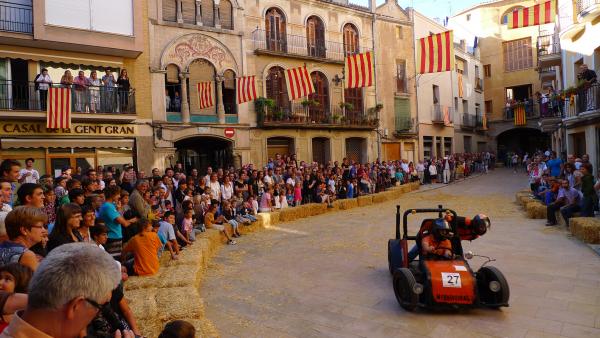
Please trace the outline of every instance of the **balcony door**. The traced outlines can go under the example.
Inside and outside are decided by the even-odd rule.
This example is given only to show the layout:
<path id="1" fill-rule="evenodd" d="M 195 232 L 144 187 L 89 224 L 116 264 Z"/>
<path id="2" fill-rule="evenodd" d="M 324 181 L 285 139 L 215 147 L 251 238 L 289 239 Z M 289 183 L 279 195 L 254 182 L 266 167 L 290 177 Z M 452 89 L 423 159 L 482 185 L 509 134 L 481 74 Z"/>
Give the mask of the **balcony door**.
<path id="1" fill-rule="evenodd" d="M 271 99 L 275 101 L 275 110 L 283 112 L 289 112 L 290 108 L 290 102 L 288 96 L 286 84 L 284 74 L 284 68 L 276 66 L 269 69 L 266 81 L 266 90 L 267 98 Z"/>
<path id="2" fill-rule="evenodd" d="M 318 16 L 312 16 L 308 18 L 306 26 L 307 35 L 307 39 L 308 55 L 316 57 L 325 57 L 325 46 L 324 25 L 322 21 Z"/>
<path id="3" fill-rule="evenodd" d="M 355 54 L 359 52 L 359 36 L 357 28 L 351 24 L 346 24 L 343 29 L 344 43 L 344 47 L 345 55 L 350 55 Z"/>
<path id="4" fill-rule="evenodd" d="M 313 100 L 319 103 L 315 105 L 312 105 L 309 109 L 310 116 L 312 121 L 319 122 L 324 122 L 329 116 L 329 92 L 328 81 L 324 74 L 320 72 L 316 71 L 311 73 L 311 78 L 314 84 L 315 92 L 309 96 L 309 100 Z"/>
<path id="5" fill-rule="evenodd" d="M 272 8 L 267 11 L 266 16 L 266 20 L 265 24 L 266 30 L 266 35 L 267 49 L 274 51 L 286 52 L 286 22 L 285 17 L 279 9 L 275 8 Z"/>
<path id="6" fill-rule="evenodd" d="M 345 102 L 351 104 L 351 106 L 345 109 L 345 116 L 347 120 L 353 123 L 357 123 L 361 122 L 362 117 L 363 105 L 363 92 L 362 88 L 351 88 L 344 90 L 344 94 Z"/>

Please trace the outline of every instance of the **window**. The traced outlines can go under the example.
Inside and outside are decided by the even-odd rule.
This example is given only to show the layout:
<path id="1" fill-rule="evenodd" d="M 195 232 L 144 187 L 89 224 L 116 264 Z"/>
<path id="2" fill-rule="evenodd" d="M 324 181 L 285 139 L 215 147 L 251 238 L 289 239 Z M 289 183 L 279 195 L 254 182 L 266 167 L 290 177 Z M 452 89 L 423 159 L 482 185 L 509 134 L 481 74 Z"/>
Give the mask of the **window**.
<path id="1" fill-rule="evenodd" d="M 90 0 L 86 1 L 76 0 L 45 0 L 45 24 L 88 30 L 132 36 L 133 34 L 133 5 L 132 0 Z M 107 20 L 103 13 L 109 13 L 110 20 Z M 100 13 L 96 15 L 92 14 Z"/>
<path id="2" fill-rule="evenodd" d="M 503 43 L 504 67 L 506 72 L 522 70 L 534 67 L 533 66 L 533 60 L 531 44 L 531 37 L 526 38 L 504 42 Z"/>
<path id="3" fill-rule="evenodd" d="M 272 8 L 267 11 L 266 16 L 266 23 L 265 21 L 266 33 L 267 49 L 275 51 L 279 51 L 284 52 L 287 50 L 286 39 L 286 22 L 285 17 L 279 9 L 275 8 Z"/>
<path id="4" fill-rule="evenodd" d="M 394 100 L 395 124 L 396 131 L 400 131 L 407 130 L 411 128 L 410 120 L 411 116 L 410 105 L 410 100 L 405 98 L 395 97 Z"/>
<path id="5" fill-rule="evenodd" d="M 233 22 L 233 11 L 231 2 L 228 0 L 220 0 L 219 9 L 220 19 L 220 23 L 222 28 L 225 29 L 233 30 L 234 27 Z"/>
<path id="6" fill-rule="evenodd" d="M 396 26 L 395 33 L 396 33 L 396 37 L 397 41 L 398 39 L 402 39 L 402 35 L 403 31 L 402 30 L 402 26 Z"/>
<path id="7" fill-rule="evenodd" d="M 266 81 L 266 97 L 275 101 L 275 109 L 281 111 L 288 111 L 290 104 L 287 91 L 284 74 L 284 69 L 280 67 L 276 66 L 269 69 Z"/>
<path id="8" fill-rule="evenodd" d="M 477 103 L 475 105 L 475 114 L 477 117 L 481 116 L 480 105 L 481 104 Z"/>
<path id="9" fill-rule="evenodd" d="M 202 22 L 204 26 L 215 27 L 214 8 L 214 4 L 213 0 L 201 0 L 201 14 Z M 190 9 L 187 11 L 191 13 L 193 12 L 192 8 L 195 7 L 195 2 L 191 1 L 190 0 L 189 5 Z M 186 11 L 184 8 L 183 18 L 184 16 L 184 22 L 189 20 L 186 20 Z M 182 1 L 182 3 L 185 7 L 187 1 Z M 195 17 L 188 21 L 195 22 Z"/>
<path id="10" fill-rule="evenodd" d="M 433 104 L 439 104 L 439 86 L 435 85 L 432 86 L 433 100 Z"/>
<path id="11" fill-rule="evenodd" d="M 343 29 L 344 41 L 344 50 L 346 55 L 351 54 L 355 54 L 359 53 L 359 37 L 357 28 L 351 24 L 346 24 Z"/>
<path id="12" fill-rule="evenodd" d="M 318 57 L 325 57 L 326 50 L 325 48 L 324 25 L 322 21 L 319 17 L 315 16 L 308 17 L 306 28 L 307 39 L 308 55 Z"/>
<path id="13" fill-rule="evenodd" d="M 484 104 L 485 104 L 485 114 L 486 116 L 490 116 L 492 114 L 492 110 L 493 106 L 492 105 L 492 101 L 490 100 L 486 100 Z"/>
<path id="14" fill-rule="evenodd" d="M 325 75 L 322 72 L 316 71 L 310 74 L 314 87 L 315 91 L 313 94 L 309 95 L 309 99 L 319 102 L 317 105 L 311 105 L 309 108 L 309 112 L 311 117 L 313 121 L 320 121 L 326 118 L 326 116 L 329 112 L 329 92 L 328 81 Z M 315 119 L 316 116 L 319 119 Z"/>
<path id="15" fill-rule="evenodd" d="M 468 65 L 466 61 L 460 58 L 456 57 L 456 61 L 455 66 L 456 72 L 461 74 L 466 75 L 467 73 L 467 69 Z"/>
<path id="16" fill-rule="evenodd" d="M 463 114 L 468 114 L 469 112 L 469 107 L 468 100 L 462 100 L 462 104 Z"/>
<path id="17" fill-rule="evenodd" d="M 480 78 L 479 66 L 475 65 L 474 67 L 475 75 L 476 78 Z"/>
<path id="18" fill-rule="evenodd" d="M 401 93 L 407 93 L 406 72 L 406 61 L 404 60 L 396 60 L 396 74 L 397 72 L 396 81 L 396 92 Z"/>
<path id="19" fill-rule="evenodd" d="M 458 97 L 454 97 L 454 109 L 457 113 L 459 109 L 459 104 Z"/>
<path id="20" fill-rule="evenodd" d="M 485 65 L 484 66 L 484 75 L 487 79 L 487 77 L 491 77 L 491 65 L 489 64 Z"/>
<path id="21" fill-rule="evenodd" d="M 466 21 L 470 21 L 471 17 L 471 14 L 467 14 L 466 17 Z"/>

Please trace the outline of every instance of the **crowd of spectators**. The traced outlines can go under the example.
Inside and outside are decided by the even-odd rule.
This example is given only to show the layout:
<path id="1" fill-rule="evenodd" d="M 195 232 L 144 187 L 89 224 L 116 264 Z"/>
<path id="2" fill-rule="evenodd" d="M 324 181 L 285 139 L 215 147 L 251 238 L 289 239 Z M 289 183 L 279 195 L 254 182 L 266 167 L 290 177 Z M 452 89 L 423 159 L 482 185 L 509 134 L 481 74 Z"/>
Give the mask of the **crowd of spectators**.
<path id="1" fill-rule="evenodd" d="M 589 162 L 589 154 L 584 154 L 580 158 L 570 154 L 563 158 L 558 157 L 556 152 L 550 151 L 543 152 L 539 151 L 532 156 L 527 154 L 521 158 L 516 154 L 512 155 L 511 165 L 516 169 L 522 166 L 526 168 L 529 179 L 530 188 L 533 195 L 547 206 L 547 226 L 557 225 L 556 212 L 560 212 L 568 227 L 568 220 L 578 212 L 585 217 L 593 217 L 598 209 L 598 193 L 600 189 L 600 180 L 594 176 L 593 165 Z"/>

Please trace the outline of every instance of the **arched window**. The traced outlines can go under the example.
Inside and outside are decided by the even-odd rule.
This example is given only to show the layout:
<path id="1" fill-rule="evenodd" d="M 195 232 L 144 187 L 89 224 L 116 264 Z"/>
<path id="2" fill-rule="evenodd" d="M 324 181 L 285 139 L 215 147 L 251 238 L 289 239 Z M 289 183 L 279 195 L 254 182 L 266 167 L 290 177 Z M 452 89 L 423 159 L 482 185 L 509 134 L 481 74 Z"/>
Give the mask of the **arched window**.
<path id="1" fill-rule="evenodd" d="M 213 91 L 212 90 L 213 103 L 216 98 L 216 92 L 215 81 L 216 69 L 209 61 L 202 59 L 196 59 L 189 65 L 188 90 L 188 96 L 190 111 L 193 114 L 204 114 L 202 115 L 216 114 L 217 110 L 217 106 L 215 103 L 212 107 L 204 108 L 200 108 L 200 100 L 197 89 L 197 84 L 201 82 L 211 82 Z"/>
<path id="2" fill-rule="evenodd" d="M 345 108 L 345 116 L 347 120 L 353 124 L 360 123 L 362 119 L 363 115 L 363 92 L 362 88 L 352 88 L 344 90 L 344 95 L 345 103 L 351 104 Z"/>
<path id="3" fill-rule="evenodd" d="M 322 21 L 318 16 L 312 16 L 308 18 L 306 26 L 307 35 L 307 39 L 308 55 L 311 56 L 321 57 L 325 57 L 325 34 L 324 25 Z"/>
<path id="4" fill-rule="evenodd" d="M 222 96 L 225 114 L 237 114 L 236 95 L 236 86 L 235 73 L 231 70 L 226 70 L 224 73 L 224 79 L 222 83 Z"/>
<path id="5" fill-rule="evenodd" d="M 170 64 L 166 67 L 165 82 L 165 108 L 166 112 L 181 112 L 181 88 L 179 74 L 179 69 L 175 64 Z"/>
<path id="6" fill-rule="evenodd" d="M 343 29 L 344 45 L 344 51 L 346 55 L 359 53 L 359 36 L 357 28 L 351 24 L 346 24 Z"/>
<path id="7" fill-rule="evenodd" d="M 286 35 L 286 22 L 285 17 L 279 9 L 275 8 L 272 8 L 267 11 L 265 21 L 267 49 L 274 51 L 287 52 Z"/>
<path id="8" fill-rule="evenodd" d="M 521 6 L 516 6 L 514 7 L 513 7 L 504 12 L 504 13 L 501 17 L 501 24 L 503 25 L 507 25 L 508 23 L 508 15 L 513 14 L 511 13 L 522 8 L 525 8 Z"/>
<path id="9" fill-rule="evenodd" d="M 328 122 L 329 114 L 329 90 L 328 81 L 324 74 L 320 72 L 316 71 L 311 73 L 311 78 L 314 84 L 315 92 L 309 96 L 309 100 L 313 100 L 318 102 L 318 104 L 310 106 L 309 111 L 311 122 L 313 121 L 317 123 L 322 122 Z"/>
<path id="10" fill-rule="evenodd" d="M 278 66 L 274 66 L 269 69 L 268 74 L 266 80 L 266 97 L 275 101 L 275 111 L 282 112 L 290 112 L 290 103 L 289 99 L 285 80 L 284 69 Z"/>
<path id="11" fill-rule="evenodd" d="M 213 27 L 215 26 L 214 17 L 214 4 L 213 0 L 201 0 L 201 12 L 202 24 L 205 26 Z"/>
<path id="12" fill-rule="evenodd" d="M 233 10 L 231 2 L 228 0 L 220 0 L 219 8 L 221 28 L 226 29 L 233 30 L 234 27 L 233 22 Z"/>

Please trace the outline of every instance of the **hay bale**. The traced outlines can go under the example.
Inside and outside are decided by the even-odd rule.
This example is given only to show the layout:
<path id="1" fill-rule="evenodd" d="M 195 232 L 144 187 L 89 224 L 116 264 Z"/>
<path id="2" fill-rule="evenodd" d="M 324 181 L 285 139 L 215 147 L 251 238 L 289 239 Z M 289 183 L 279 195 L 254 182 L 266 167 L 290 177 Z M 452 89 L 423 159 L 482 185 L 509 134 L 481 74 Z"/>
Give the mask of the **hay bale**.
<path id="1" fill-rule="evenodd" d="M 309 215 L 307 216 L 314 216 L 323 214 L 327 212 L 327 204 L 321 203 L 314 203 L 306 206 L 309 207 L 308 211 Z"/>
<path id="2" fill-rule="evenodd" d="M 358 206 L 363 206 L 372 205 L 373 201 L 373 196 L 371 195 L 367 195 L 363 196 L 360 196 L 357 198 L 358 202 Z"/>
<path id="3" fill-rule="evenodd" d="M 570 219 L 570 226 L 576 237 L 585 243 L 596 244 L 600 244 L 600 220 L 592 217 L 579 217 Z"/>
<path id="4" fill-rule="evenodd" d="M 148 319 L 136 320 L 137 324 L 141 332 L 144 337 L 158 337 L 160 333 L 163 329 L 166 323 L 164 323 L 157 319 L 147 320 Z"/>
<path id="5" fill-rule="evenodd" d="M 524 207 L 526 207 L 527 204 L 531 202 L 536 201 L 534 198 L 529 195 L 527 196 L 521 196 L 520 199 L 520 204 Z"/>
<path id="6" fill-rule="evenodd" d="M 279 212 L 279 220 L 282 222 L 286 222 L 293 221 L 299 218 L 302 218 L 301 214 L 302 214 L 301 210 L 297 208 L 289 207 L 290 208 L 281 209 Z"/>
<path id="7" fill-rule="evenodd" d="M 183 318 L 201 318 L 204 314 L 204 306 L 203 301 L 199 296 L 197 288 L 193 287 L 177 287 L 162 289 L 156 295 L 156 304 L 160 311 L 156 317 L 163 322 Z"/>
<path id="8" fill-rule="evenodd" d="M 526 210 L 528 218 L 535 219 L 545 219 L 546 215 L 547 207 L 540 202 L 535 202 L 527 203 Z"/>
<path id="9" fill-rule="evenodd" d="M 340 210 L 346 210 L 358 207 L 358 200 L 355 198 L 351 198 L 353 199 L 348 199 L 340 200 L 339 202 L 339 206 Z"/>
<path id="10" fill-rule="evenodd" d="M 200 287 L 200 281 L 202 277 L 202 265 L 199 261 L 194 265 L 177 265 L 161 268 L 159 275 L 160 277 L 155 286 L 159 288 L 187 287 L 188 286 L 196 288 Z"/>
<path id="11" fill-rule="evenodd" d="M 155 319 L 158 314 L 158 306 L 156 300 L 156 296 L 158 293 L 163 291 L 156 288 L 147 288 L 143 289 L 139 289 L 133 290 L 127 289 L 124 294 L 129 306 L 136 317 L 136 319 Z"/>

